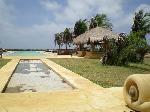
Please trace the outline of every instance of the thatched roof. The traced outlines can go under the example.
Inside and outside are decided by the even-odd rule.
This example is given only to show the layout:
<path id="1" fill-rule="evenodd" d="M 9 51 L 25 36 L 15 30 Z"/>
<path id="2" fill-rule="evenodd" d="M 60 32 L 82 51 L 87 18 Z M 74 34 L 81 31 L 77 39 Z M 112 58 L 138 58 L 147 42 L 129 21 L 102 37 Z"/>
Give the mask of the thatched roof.
<path id="1" fill-rule="evenodd" d="M 118 39 L 119 35 L 119 34 L 113 32 L 107 29 L 99 27 L 97 27 L 95 28 L 90 30 L 85 32 L 85 33 L 80 35 L 73 40 L 75 44 L 83 44 L 87 43 L 90 39 L 90 42 L 101 41 L 102 41 L 104 37 L 112 38 L 117 39 Z"/>

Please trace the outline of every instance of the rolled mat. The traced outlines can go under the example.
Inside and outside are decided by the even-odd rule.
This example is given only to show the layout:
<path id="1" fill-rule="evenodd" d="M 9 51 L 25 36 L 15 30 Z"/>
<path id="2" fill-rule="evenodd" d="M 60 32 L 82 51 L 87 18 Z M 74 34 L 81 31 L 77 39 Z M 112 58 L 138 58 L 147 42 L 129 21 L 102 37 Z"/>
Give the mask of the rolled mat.
<path id="1" fill-rule="evenodd" d="M 124 99 L 127 105 L 132 109 L 137 111 L 146 112 L 150 112 L 150 74 L 134 74 L 136 75 L 132 75 L 127 78 L 124 84 L 123 93 Z"/>

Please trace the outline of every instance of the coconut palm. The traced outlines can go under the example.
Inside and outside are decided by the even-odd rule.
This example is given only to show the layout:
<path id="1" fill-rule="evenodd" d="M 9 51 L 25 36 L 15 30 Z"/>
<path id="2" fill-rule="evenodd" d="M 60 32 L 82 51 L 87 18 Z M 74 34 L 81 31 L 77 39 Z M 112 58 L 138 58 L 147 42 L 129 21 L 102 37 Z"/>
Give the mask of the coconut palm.
<path id="1" fill-rule="evenodd" d="M 148 13 L 149 12 L 145 13 L 143 10 L 139 10 L 139 11 L 135 13 L 134 22 L 132 26 L 132 30 L 128 38 L 129 38 L 129 42 L 127 43 L 130 43 L 130 46 L 135 46 L 133 47 L 135 52 L 134 53 L 134 54 L 129 57 L 131 57 L 131 61 L 134 62 L 143 62 L 144 58 L 144 56 L 148 51 L 148 46 L 146 40 L 146 35 L 150 33 L 150 12 Z"/>
<path id="2" fill-rule="evenodd" d="M 84 20 L 81 19 L 75 23 L 74 29 L 74 33 L 75 37 L 76 37 L 84 33 L 85 33 L 85 30 L 86 32 L 88 28 L 86 23 L 86 19 Z"/>
<path id="3" fill-rule="evenodd" d="M 109 21 L 109 20 L 105 14 L 97 14 L 96 16 L 91 19 L 90 24 L 90 29 L 97 27 L 102 27 L 112 30 L 112 25 Z"/>
<path id="4" fill-rule="evenodd" d="M 57 33 L 56 35 L 55 33 L 55 41 L 54 39 L 55 43 L 55 47 L 57 43 L 58 47 L 59 46 L 58 54 L 60 51 L 60 47 L 61 47 L 63 43 L 63 39 L 61 33 Z"/>
<path id="5" fill-rule="evenodd" d="M 144 13 L 144 11 L 143 10 L 139 10 L 139 12 L 135 13 L 134 22 L 132 28 L 132 32 L 134 33 L 138 32 L 142 32 L 141 37 L 141 38 L 145 39 L 147 38 L 145 38 L 146 34 L 150 33 L 150 12 L 148 13 Z"/>
<path id="6" fill-rule="evenodd" d="M 73 40 L 73 38 L 72 33 L 71 33 L 69 28 L 66 28 L 64 32 L 63 33 L 63 42 L 66 46 L 66 52 L 67 50 L 67 46 L 71 44 Z"/>

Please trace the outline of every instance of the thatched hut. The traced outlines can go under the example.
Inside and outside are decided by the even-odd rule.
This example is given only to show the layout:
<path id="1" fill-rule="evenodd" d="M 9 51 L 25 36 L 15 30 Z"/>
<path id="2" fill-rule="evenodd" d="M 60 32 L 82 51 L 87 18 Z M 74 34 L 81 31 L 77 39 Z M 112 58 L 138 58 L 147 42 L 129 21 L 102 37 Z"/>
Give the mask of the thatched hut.
<path id="1" fill-rule="evenodd" d="M 86 54 L 85 57 L 90 58 L 92 58 L 92 54 L 93 56 L 94 54 L 93 58 L 100 58 L 100 54 L 104 54 L 101 52 L 96 52 L 92 49 L 96 48 L 94 47 L 98 45 L 103 47 L 103 48 L 107 49 L 107 44 L 104 40 L 107 38 L 108 39 L 118 39 L 119 35 L 120 34 L 115 33 L 110 30 L 100 27 L 96 27 L 96 28 L 90 30 L 85 32 L 85 33 L 80 35 L 73 40 L 74 44 L 76 44 L 78 47 L 78 51 L 77 51 L 79 55 L 82 54 L 83 56 L 83 53 Z M 86 45 L 90 45 L 90 51 L 84 50 L 86 51 L 82 51 L 82 48 L 80 48 Z M 91 56 L 89 56 L 90 54 Z"/>

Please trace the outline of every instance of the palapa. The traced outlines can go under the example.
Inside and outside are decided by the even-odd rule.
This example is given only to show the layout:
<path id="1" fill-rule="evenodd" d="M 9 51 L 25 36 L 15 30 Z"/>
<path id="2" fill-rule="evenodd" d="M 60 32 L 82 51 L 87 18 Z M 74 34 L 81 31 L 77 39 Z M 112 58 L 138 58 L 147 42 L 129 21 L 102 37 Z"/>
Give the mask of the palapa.
<path id="1" fill-rule="evenodd" d="M 99 27 L 97 27 L 92 29 L 88 31 L 87 31 L 83 34 L 79 35 L 78 37 L 74 38 L 73 42 L 76 44 L 86 44 L 90 39 L 90 42 L 95 42 L 99 41 L 99 42 L 103 40 L 104 37 L 118 39 L 119 35 L 119 34 L 112 32 L 112 31 L 105 28 Z"/>

